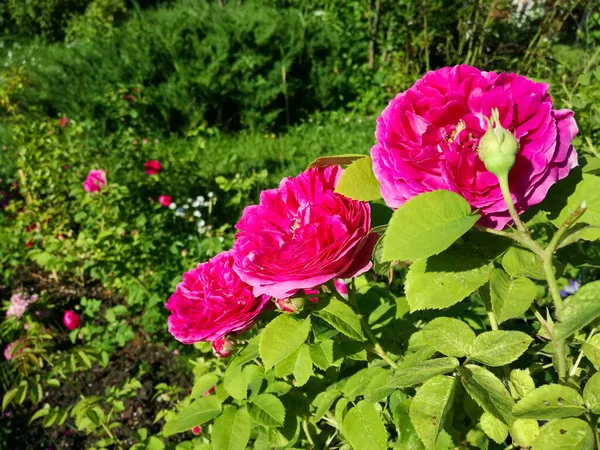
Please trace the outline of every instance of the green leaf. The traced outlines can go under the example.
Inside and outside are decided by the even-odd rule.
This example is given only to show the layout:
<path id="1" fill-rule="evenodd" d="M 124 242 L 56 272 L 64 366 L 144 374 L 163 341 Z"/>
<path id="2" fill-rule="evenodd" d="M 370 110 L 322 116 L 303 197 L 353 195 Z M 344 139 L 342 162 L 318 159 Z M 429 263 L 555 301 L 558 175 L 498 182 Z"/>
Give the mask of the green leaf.
<path id="1" fill-rule="evenodd" d="M 165 424 L 163 431 L 165 437 L 178 433 L 190 430 L 196 426 L 200 425 L 218 416 L 221 412 L 221 404 L 214 395 L 199 398 L 189 405 L 185 407 L 172 419 Z"/>
<path id="2" fill-rule="evenodd" d="M 314 415 L 311 420 L 315 423 L 317 422 L 328 412 L 335 401 L 337 399 L 341 396 L 341 392 L 335 388 L 328 388 L 328 389 L 319 393 L 312 402 L 311 405 L 316 407 L 316 411 Z"/>
<path id="3" fill-rule="evenodd" d="M 86 353 L 81 350 L 77 350 L 77 354 L 82 363 L 87 369 L 91 369 L 92 368 L 92 364 L 90 359 Z"/>
<path id="4" fill-rule="evenodd" d="M 312 368 L 312 359 L 311 361 L 309 346 L 304 344 L 293 353 L 278 363 L 275 367 L 276 376 L 282 377 L 293 374 L 296 381 L 296 386 L 301 386 L 305 384 L 313 373 Z"/>
<path id="5" fill-rule="evenodd" d="M 589 342 L 584 343 L 582 347 L 584 355 L 593 363 L 596 368 L 600 368 L 600 335 L 594 335 Z"/>
<path id="6" fill-rule="evenodd" d="M 428 259 L 415 262 L 411 265 L 406 278 L 405 287 L 406 295 L 411 311 L 427 309 L 439 309 L 451 306 L 465 298 L 488 281 L 494 269 L 493 264 L 486 261 L 476 255 L 462 249 L 451 248 L 446 252 Z"/>
<path id="7" fill-rule="evenodd" d="M 150 436 L 146 445 L 145 450 L 164 450 L 165 446 L 163 442 L 158 438 L 155 436 Z"/>
<path id="8" fill-rule="evenodd" d="M 252 422 L 251 418 L 245 407 L 238 409 L 233 406 L 226 406 L 222 414 L 215 420 L 212 433 L 212 446 L 213 450 L 244 450 L 250 438 Z"/>
<path id="9" fill-rule="evenodd" d="M 344 433 L 354 450 L 387 450 L 387 433 L 383 422 L 374 404 L 363 401 L 361 401 L 345 415 L 343 422 L 343 427 Z"/>
<path id="10" fill-rule="evenodd" d="M 344 385 L 340 389 L 345 396 L 351 400 L 354 400 L 357 396 L 364 395 L 370 383 L 374 377 L 381 373 L 387 373 L 387 370 L 381 367 L 369 367 L 359 371 L 347 379 Z"/>
<path id="11" fill-rule="evenodd" d="M 548 419 L 557 419 L 569 417 L 576 417 L 584 413 L 584 401 L 577 391 L 569 387 L 556 384 L 547 384 L 540 387 L 531 392 L 519 401 L 513 409 L 513 416 L 520 418 L 526 418 L 539 420 Z"/>
<path id="12" fill-rule="evenodd" d="M 427 450 L 435 450 L 438 435 L 443 428 L 446 417 L 452 406 L 455 388 L 455 378 L 440 375 L 433 378 L 424 383 L 418 390 L 412 401 L 409 413 L 412 424 Z"/>
<path id="13" fill-rule="evenodd" d="M 486 365 L 494 367 L 506 365 L 518 359 L 528 348 L 532 341 L 532 338 L 523 332 L 495 330 L 495 331 L 485 332 L 477 336 L 472 346 L 470 354 L 470 358 Z"/>
<path id="14" fill-rule="evenodd" d="M 390 395 L 394 390 L 396 389 L 390 386 L 390 379 L 392 374 L 390 369 L 386 369 L 375 374 L 369 383 L 364 393 L 364 399 L 369 402 L 373 403 L 381 401 Z"/>
<path id="15" fill-rule="evenodd" d="M 3 397 L 2 404 L 2 410 L 3 412 L 6 408 L 15 397 L 17 394 L 19 390 L 19 388 L 13 388 L 5 393 Z"/>
<path id="16" fill-rule="evenodd" d="M 589 379 L 584 389 L 583 395 L 585 402 L 586 406 L 595 414 L 600 414 L 600 373 L 597 372 Z"/>
<path id="17" fill-rule="evenodd" d="M 364 154 L 344 154 L 344 155 L 320 157 L 316 159 L 308 165 L 308 169 L 316 167 L 325 167 L 333 165 L 348 165 L 357 160 L 363 159 L 368 156 Z"/>
<path id="18" fill-rule="evenodd" d="M 235 366 L 232 368 L 228 368 L 225 373 L 223 381 L 223 385 L 225 389 L 233 398 L 238 400 L 245 399 L 247 395 L 248 383 L 245 376 L 242 372 L 242 366 Z"/>
<path id="19" fill-rule="evenodd" d="M 440 358 L 419 362 L 409 365 L 400 367 L 393 376 L 390 381 L 390 387 L 403 388 L 412 386 L 423 382 L 438 375 L 444 374 L 455 370 L 459 365 L 459 361 L 453 357 Z"/>
<path id="20" fill-rule="evenodd" d="M 259 347 L 260 335 L 252 338 L 248 343 L 230 362 L 229 367 L 233 367 L 237 365 L 242 365 L 255 359 L 259 357 Z"/>
<path id="21" fill-rule="evenodd" d="M 195 380 L 192 390 L 191 394 L 191 398 L 194 399 L 203 395 L 207 391 L 216 385 L 219 379 L 218 375 L 212 374 L 204 374 Z"/>
<path id="22" fill-rule="evenodd" d="M 504 423 L 493 415 L 485 411 L 480 418 L 480 424 L 482 429 L 488 437 L 494 441 L 499 444 L 503 443 L 506 439 L 509 431 L 509 427 Z"/>
<path id="23" fill-rule="evenodd" d="M 43 417 L 47 416 L 50 412 L 51 411 L 50 406 L 49 404 L 45 404 L 43 408 L 35 412 L 32 416 L 29 421 L 29 425 L 30 424 L 37 419 Z"/>
<path id="24" fill-rule="evenodd" d="M 566 205 L 555 218 L 551 218 L 552 223 L 558 227 L 580 206 L 583 201 L 586 201 L 587 209 L 579 223 L 586 223 L 596 227 L 600 226 L 600 178 L 593 175 L 583 174 L 582 179 L 576 184 L 574 192 L 570 193 L 567 200 Z M 597 229 L 590 229 L 581 235 L 583 239 L 592 240 L 598 239 L 600 235 Z"/>
<path id="25" fill-rule="evenodd" d="M 538 421 L 531 419 L 518 419 L 510 426 L 509 431 L 513 441 L 513 445 L 521 447 L 531 447 L 534 441 L 539 434 L 539 426 Z"/>
<path id="26" fill-rule="evenodd" d="M 455 319 L 447 317 L 439 317 L 428 323 L 423 329 L 425 341 L 437 351 L 447 356 L 459 357 L 463 357 L 467 355 L 475 338 L 475 333 L 465 322 Z"/>
<path id="27" fill-rule="evenodd" d="M 286 412 L 284 406 L 278 398 L 271 394 L 261 394 L 255 398 L 252 405 L 249 410 L 249 414 L 256 423 L 268 427 L 276 427 L 283 426 Z"/>
<path id="28" fill-rule="evenodd" d="M 58 407 L 56 407 L 51 409 L 48 415 L 44 418 L 43 423 L 43 428 L 47 428 L 53 425 L 55 422 L 57 418 L 59 411 Z M 92 412 L 94 411 L 90 411 L 88 412 Z"/>
<path id="29" fill-rule="evenodd" d="M 533 380 L 528 370 L 515 369 L 511 371 L 509 379 L 509 384 L 511 388 L 511 392 L 513 389 L 519 398 L 523 398 L 529 393 L 535 390 L 535 385 Z"/>
<path id="30" fill-rule="evenodd" d="M 307 339 L 311 326 L 310 317 L 302 320 L 286 314 L 281 314 L 266 326 L 261 335 L 259 347 L 259 352 L 265 366 L 265 371 L 269 370 L 276 364 L 297 350 Z"/>
<path id="31" fill-rule="evenodd" d="M 330 366 L 334 365 L 334 342 L 330 339 L 309 345 L 309 350 L 311 359 L 315 366 L 323 370 L 327 370 Z"/>
<path id="32" fill-rule="evenodd" d="M 498 323 L 523 315 L 530 307 L 537 294 L 537 289 L 534 283 L 527 278 L 520 277 L 520 278 L 511 279 L 506 272 L 500 269 L 496 269 L 492 274 L 490 281 L 490 294 L 492 307 L 497 319 Z"/>
<path id="33" fill-rule="evenodd" d="M 383 252 L 385 236 L 381 236 L 378 240 L 374 248 L 372 257 L 373 265 L 373 271 L 382 276 L 389 276 L 390 272 L 391 265 L 391 261 L 383 261 Z"/>
<path id="34" fill-rule="evenodd" d="M 439 190 L 418 195 L 412 198 L 398 208 L 394 213 L 389 223 L 384 240 L 383 261 L 400 260 L 420 260 L 440 253 L 445 250 L 475 224 L 480 216 L 471 212 L 471 207 L 464 198 L 454 192 Z"/>
<path id="35" fill-rule="evenodd" d="M 415 429 L 410 419 L 409 412 L 411 401 L 410 399 L 397 405 L 393 413 L 394 421 L 398 429 L 399 437 L 394 448 L 400 450 L 424 450 L 424 446 Z"/>
<path id="36" fill-rule="evenodd" d="M 485 368 L 475 365 L 467 365 L 458 369 L 460 376 L 461 383 L 469 395 L 486 411 L 510 426 L 515 420 L 512 414 L 512 409 L 514 405 L 514 401 L 504 385 L 495 375 Z"/>
<path id="37" fill-rule="evenodd" d="M 334 327 L 334 328 L 352 339 L 361 341 L 365 339 L 362 329 L 359 316 L 346 304 L 339 300 L 335 299 L 331 299 L 327 302 L 323 301 L 322 303 L 323 307 L 315 311 L 316 315 L 324 320 Z"/>
<path id="38" fill-rule="evenodd" d="M 373 172 L 372 165 L 372 160 L 370 156 L 366 156 L 352 162 L 342 174 L 336 185 L 335 192 L 354 200 L 365 201 L 373 201 L 381 198 L 380 185 Z"/>
<path id="39" fill-rule="evenodd" d="M 525 277 L 540 280 L 545 280 L 545 275 L 540 257 L 528 250 L 517 247 L 510 247 L 504 255 L 502 259 L 502 265 L 505 271 L 513 278 L 520 277 Z"/>
<path id="40" fill-rule="evenodd" d="M 559 341 L 567 338 L 587 325 L 600 316 L 600 280 L 587 284 L 582 287 L 573 295 L 567 298 L 564 302 L 564 307 L 560 314 L 560 321 L 554 325 L 554 338 Z"/>
<path id="41" fill-rule="evenodd" d="M 55 387 L 60 387 L 60 382 L 58 379 L 52 378 L 45 381 L 48 386 Z"/>
<path id="42" fill-rule="evenodd" d="M 593 450 L 595 442 L 594 433 L 590 426 L 582 420 L 573 418 L 568 418 L 549 422 L 541 428 L 540 433 L 533 443 L 531 450 Z"/>

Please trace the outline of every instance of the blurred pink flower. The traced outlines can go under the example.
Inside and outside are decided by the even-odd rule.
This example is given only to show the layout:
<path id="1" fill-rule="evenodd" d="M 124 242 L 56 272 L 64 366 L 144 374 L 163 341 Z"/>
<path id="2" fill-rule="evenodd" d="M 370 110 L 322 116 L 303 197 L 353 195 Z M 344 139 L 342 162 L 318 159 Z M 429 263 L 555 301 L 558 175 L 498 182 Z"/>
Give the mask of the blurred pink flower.
<path id="1" fill-rule="evenodd" d="M 59 125 L 61 128 L 67 126 L 69 122 L 69 119 L 66 117 L 62 117 L 59 121 Z"/>
<path id="2" fill-rule="evenodd" d="M 162 206 L 167 207 L 170 205 L 172 199 L 171 196 L 167 195 L 161 195 L 159 198 L 159 202 Z"/>
<path id="3" fill-rule="evenodd" d="M 90 193 L 97 192 L 101 190 L 106 184 L 106 172 L 103 170 L 91 170 L 85 180 L 83 184 L 84 190 Z"/>
<path id="4" fill-rule="evenodd" d="M 377 234 L 369 234 L 371 218 L 370 206 L 367 202 L 355 201 L 334 192 L 337 182 L 343 171 L 339 166 L 310 169 L 293 178 L 286 178 L 281 181 L 279 188 L 263 191 L 260 196 L 260 204 L 246 207 L 240 220 L 236 226 L 238 230 L 234 247 L 235 269 L 242 280 L 253 287 L 255 295 L 267 294 L 275 298 L 284 298 L 292 295 L 299 289 L 313 288 L 337 277 L 351 278 L 368 270 L 371 266 L 371 254 L 377 239 Z"/>
<path id="5" fill-rule="evenodd" d="M 19 344 L 19 340 L 17 340 L 7 345 L 7 346 L 4 351 L 4 356 L 6 360 L 10 360 L 15 356 L 23 352 L 23 348 L 14 349 L 15 345 Z"/>
<path id="6" fill-rule="evenodd" d="M 194 435 L 198 435 L 202 433 L 202 427 L 200 426 L 195 426 L 197 427 L 192 428 L 192 432 Z"/>
<path id="7" fill-rule="evenodd" d="M 159 161 L 155 160 L 150 160 L 144 164 L 145 170 L 148 175 L 155 175 L 159 173 L 162 169 L 162 167 Z"/>
<path id="8" fill-rule="evenodd" d="M 63 319 L 63 323 L 66 328 L 72 331 L 80 327 L 80 317 L 75 312 L 71 310 L 68 310 L 64 312 Z"/>
<path id="9" fill-rule="evenodd" d="M 7 317 L 10 316 L 15 316 L 21 318 L 24 313 L 30 304 L 38 300 L 38 296 L 34 294 L 35 295 L 29 296 L 23 292 L 17 292 L 12 295 L 10 299 L 10 304 L 8 309 L 6 313 Z"/>

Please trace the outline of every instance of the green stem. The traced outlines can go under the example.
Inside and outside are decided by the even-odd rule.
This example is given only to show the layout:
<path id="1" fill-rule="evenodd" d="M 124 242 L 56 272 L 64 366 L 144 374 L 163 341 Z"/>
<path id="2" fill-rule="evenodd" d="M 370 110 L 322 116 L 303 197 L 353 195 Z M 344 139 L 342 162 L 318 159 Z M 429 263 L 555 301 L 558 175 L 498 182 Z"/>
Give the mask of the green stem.
<path id="1" fill-rule="evenodd" d="M 314 447 L 314 442 L 310 434 L 308 427 L 307 421 L 303 419 L 302 423 L 302 427 L 307 439 L 308 443 L 312 446 Z"/>
<path id="2" fill-rule="evenodd" d="M 527 234 L 527 230 L 520 218 L 513 203 L 508 183 L 508 175 L 502 177 L 498 177 L 500 188 L 505 201 L 512 219 L 520 232 Z"/>
<path id="3" fill-rule="evenodd" d="M 584 354 L 583 349 L 584 348 L 582 348 L 575 363 L 571 369 L 568 376 L 572 377 L 576 374 L 577 368 L 581 361 Z M 589 343 L 596 332 L 596 329 L 592 329 L 589 334 L 586 340 L 586 343 Z"/>
<path id="4" fill-rule="evenodd" d="M 570 227 L 584 214 L 587 209 L 587 207 L 585 200 L 576 210 L 572 212 L 556 232 L 548 245 L 544 251 L 543 266 L 546 277 L 553 300 L 556 311 L 556 315 L 559 320 L 563 307 L 563 303 L 555 276 L 552 263 L 553 261 L 553 256 L 557 249 L 563 237 Z"/>
<path id="5" fill-rule="evenodd" d="M 373 345 L 376 354 L 390 365 L 394 369 L 398 369 L 398 366 L 394 360 L 390 358 L 382 347 L 365 319 L 359 312 L 355 298 L 355 290 L 354 279 L 352 281 L 348 291 L 348 304 L 360 318 L 360 322 L 364 332 Z M 338 293 L 332 281 L 328 284 L 332 293 L 338 297 L 342 301 L 346 302 L 346 300 Z"/>

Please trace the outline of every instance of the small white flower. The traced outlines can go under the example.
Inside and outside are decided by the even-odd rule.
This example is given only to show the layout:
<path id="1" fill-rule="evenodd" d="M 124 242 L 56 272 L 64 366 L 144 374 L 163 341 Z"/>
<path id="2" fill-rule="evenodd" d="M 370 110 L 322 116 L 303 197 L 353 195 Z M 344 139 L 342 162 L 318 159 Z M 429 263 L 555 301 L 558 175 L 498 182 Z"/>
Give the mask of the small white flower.
<path id="1" fill-rule="evenodd" d="M 172 202 L 171 204 L 170 202 L 169 209 L 173 210 L 177 208 L 177 207 L 176 203 Z"/>
<path id="2" fill-rule="evenodd" d="M 198 227 L 204 227 L 206 223 L 203 219 L 202 219 L 198 221 Z"/>
<path id="3" fill-rule="evenodd" d="M 192 207 L 194 208 L 198 208 L 201 205 L 199 201 L 197 200 L 196 200 L 192 203 Z"/>
<path id="4" fill-rule="evenodd" d="M 195 210 L 193 214 L 194 216 L 199 218 L 200 216 L 201 218 L 201 212 L 199 210 Z"/>
<path id="5" fill-rule="evenodd" d="M 189 206 L 190 205 L 186 204 L 182 207 L 187 210 L 189 207 Z"/>
<path id="6" fill-rule="evenodd" d="M 202 203 L 204 203 L 205 199 L 204 196 L 200 195 L 195 199 L 199 202 Z"/>
<path id="7" fill-rule="evenodd" d="M 211 198 L 215 195 L 214 194 L 213 192 L 208 192 L 208 194 L 207 194 L 209 198 Z"/>
<path id="8" fill-rule="evenodd" d="M 193 201 L 193 199 L 192 198 L 188 198 L 187 201 L 188 203 L 192 203 Z"/>
<path id="9" fill-rule="evenodd" d="M 223 243 L 224 242 L 224 238 L 220 236 L 218 238 L 219 242 Z"/>

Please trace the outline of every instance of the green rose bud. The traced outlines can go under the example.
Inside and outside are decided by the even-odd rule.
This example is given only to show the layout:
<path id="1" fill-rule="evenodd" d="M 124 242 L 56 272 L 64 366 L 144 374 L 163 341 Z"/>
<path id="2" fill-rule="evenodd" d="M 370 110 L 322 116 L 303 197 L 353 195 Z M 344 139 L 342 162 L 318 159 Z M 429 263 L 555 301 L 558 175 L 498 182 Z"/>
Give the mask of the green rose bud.
<path id="1" fill-rule="evenodd" d="M 488 128 L 486 132 L 479 142 L 478 155 L 483 162 L 487 170 L 499 177 L 506 177 L 514 165 L 515 161 L 515 156 L 518 151 L 519 145 L 517 139 L 507 130 L 500 124 L 498 109 L 494 108 L 492 111 L 492 115 L 491 119 L 486 118 L 488 124 Z"/>

